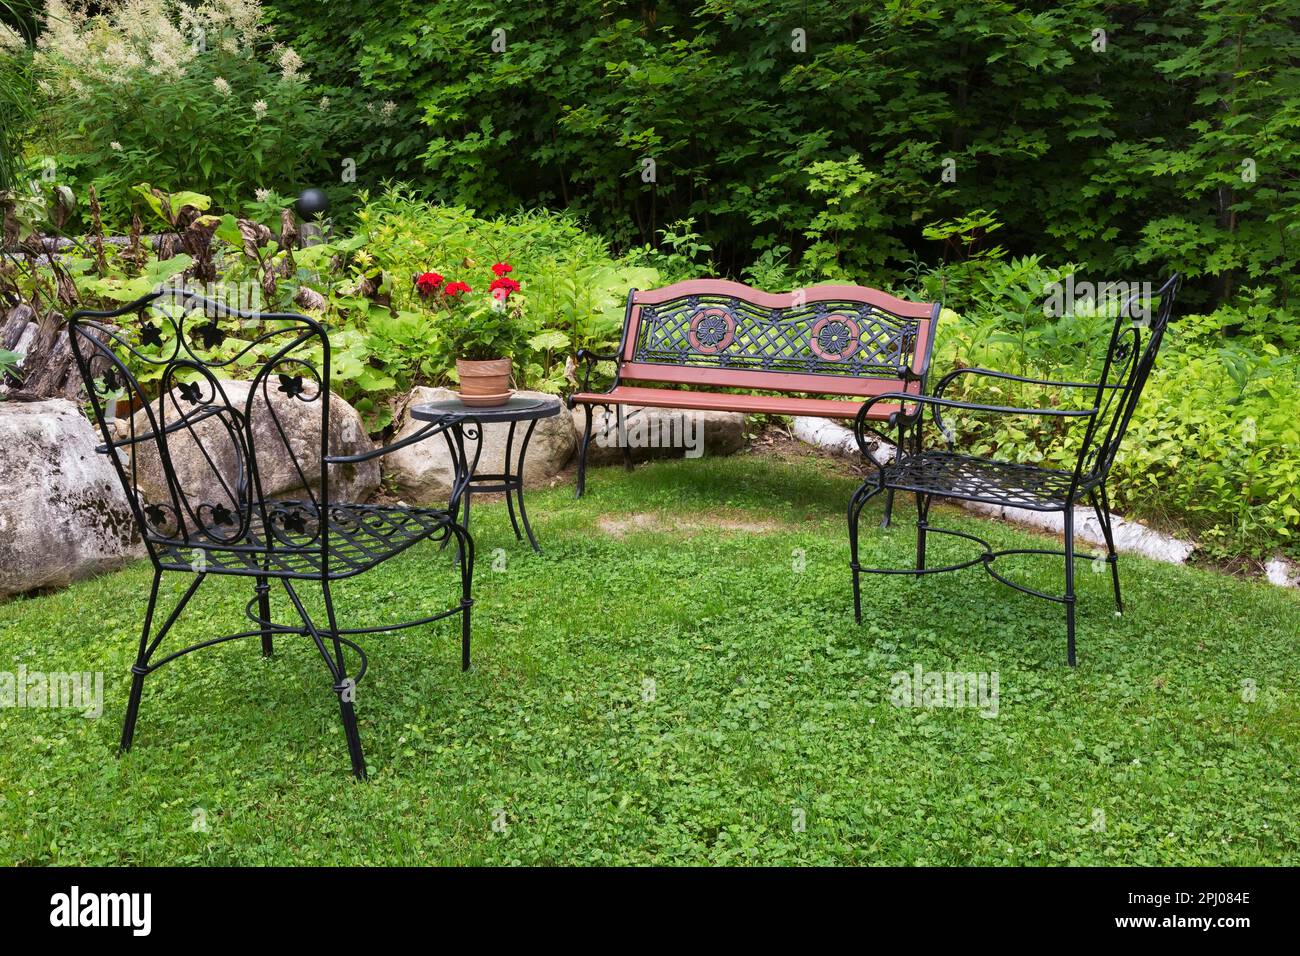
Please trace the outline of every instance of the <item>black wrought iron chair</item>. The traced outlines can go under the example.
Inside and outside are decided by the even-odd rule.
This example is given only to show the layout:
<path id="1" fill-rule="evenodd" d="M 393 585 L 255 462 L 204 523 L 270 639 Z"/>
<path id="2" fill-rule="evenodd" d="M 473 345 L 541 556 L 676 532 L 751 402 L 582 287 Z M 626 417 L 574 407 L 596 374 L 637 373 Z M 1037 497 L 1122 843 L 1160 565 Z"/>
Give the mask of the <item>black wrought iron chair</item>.
<path id="1" fill-rule="evenodd" d="M 1076 665 L 1074 560 L 1094 556 L 1074 554 L 1074 511 L 1076 502 L 1087 501 L 1096 513 L 1106 544 L 1118 616 L 1123 610 L 1106 481 L 1161 344 L 1181 278 L 1176 274 L 1156 293 L 1159 303 L 1150 321 L 1133 319 L 1139 295 L 1125 301 L 1114 323 L 1098 381 L 1081 382 L 1034 379 L 981 368 L 958 368 L 944 377 L 930 396 L 917 396 L 899 392 L 877 396 L 864 404 L 855 421 L 855 437 L 867 463 L 874 469 L 850 499 L 848 513 L 855 619 L 861 623 L 861 573 L 924 575 L 957 570 L 979 564 L 996 579 L 1020 591 L 1066 605 L 1068 664 Z M 1066 470 L 956 452 L 953 433 L 944 419 L 945 412 L 962 412 L 1055 417 L 1084 430 L 1074 468 Z M 929 526 L 928 513 L 933 498 L 949 498 L 1063 514 L 1064 550 L 1023 548 L 997 550 L 974 534 Z M 858 523 L 863 506 L 877 493 L 913 492 L 918 510 L 916 568 L 906 569 L 863 568 L 859 563 Z M 1093 390 L 1091 406 L 1083 409 L 1023 408 L 978 404 L 947 399 L 942 395 L 949 384 L 965 374 L 1047 387 Z M 1065 595 L 1048 594 L 1010 580 L 991 567 L 996 558 L 1014 554 L 1057 555 L 1065 557 Z M 931 531 L 966 539 L 984 548 L 971 559 L 935 568 L 926 566 L 926 537 Z M 898 430 L 895 460 L 881 466 L 871 455 L 869 445 L 876 438 L 891 442 L 870 419 L 871 406 L 878 402 L 903 402 L 902 408 L 888 419 L 886 427 Z M 927 407 L 946 445 L 943 450 L 927 448 L 922 435 Z"/>
<path id="2" fill-rule="evenodd" d="M 145 676 L 195 650 L 238 638 L 260 637 L 263 655 L 271 656 L 275 636 L 309 636 L 333 677 L 354 774 L 363 779 L 366 773 L 355 708 L 355 688 L 368 666 L 358 636 L 427 624 L 460 614 L 463 669 L 469 668 L 473 541 L 445 510 L 333 501 L 331 474 L 449 429 L 447 422 L 433 421 L 406 440 L 359 455 L 331 455 L 330 344 L 323 326 L 308 317 L 289 313 L 248 313 L 178 290 L 162 290 L 110 312 L 79 311 L 70 318 L 70 342 L 105 444 L 98 449 L 112 458 L 154 568 L 121 740 L 122 752 L 131 748 Z M 456 605 L 413 621 L 367 627 L 340 627 L 331 590 L 333 582 L 362 574 L 424 539 L 443 543 L 457 538 L 461 593 Z M 156 658 L 161 643 L 209 574 L 252 577 L 255 592 L 244 609 L 253 629 L 208 639 Z M 163 572 L 190 574 L 195 578 L 155 634 L 153 626 Z M 283 625 L 271 619 L 271 580 L 280 580 L 298 621 Z M 303 581 L 322 591 L 325 619 L 314 619 L 297 592 Z M 127 434 L 113 433 L 111 401 L 128 401 Z M 297 486 L 285 499 L 264 482 L 274 452 L 281 485 Z M 237 370 L 248 386 L 224 384 L 215 373 Z M 285 428 L 291 411 L 298 427 Z M 212 351 L 225 343 L 219 360 Z"/>

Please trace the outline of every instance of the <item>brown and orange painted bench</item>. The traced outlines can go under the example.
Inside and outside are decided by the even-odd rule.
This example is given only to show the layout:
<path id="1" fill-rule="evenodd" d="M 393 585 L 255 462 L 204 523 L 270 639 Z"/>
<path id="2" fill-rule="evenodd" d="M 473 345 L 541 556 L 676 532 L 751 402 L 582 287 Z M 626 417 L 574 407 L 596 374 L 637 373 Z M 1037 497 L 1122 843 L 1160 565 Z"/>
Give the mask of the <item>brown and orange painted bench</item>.
<path id="1" fill-rule="evenodd" d="M 582 406 L 587 417 L 579 453 L 577 496 L 584 494 L 587 453 L 592 437 L 592 409 L 616 410 L 622 435 L 624 406 L 854 419 L 865 400 L 891 391 L 923 392 L 940 305 L 907 301 L 868 287 L 852 285 L 822 285 L 780 294 L 764 292 L 735 282 L 711 279 L 686 281 L 655 290 L 630 290 L 620 346 L 614 354 L 580 350 L 576 358 L 586 363 L 581 389 L 568 398 L 569 407 Z M 591 371 L 600 360 L 616 362 L 614 381 L 605 392 L 589 390 Z M 872 417 L 885 422 L 899 406 L 881 402 L 872 408 Z"/>

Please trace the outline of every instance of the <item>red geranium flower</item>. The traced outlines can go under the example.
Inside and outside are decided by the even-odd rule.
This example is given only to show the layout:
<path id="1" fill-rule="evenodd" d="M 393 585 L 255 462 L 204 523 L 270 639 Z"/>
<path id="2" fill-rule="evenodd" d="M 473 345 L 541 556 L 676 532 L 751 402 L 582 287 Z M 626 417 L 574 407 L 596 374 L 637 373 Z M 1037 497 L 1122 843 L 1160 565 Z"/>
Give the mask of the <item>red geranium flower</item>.
<path id="1" fill-rule="evenodd" d="M 495 295 L 499 289 L 505 293 L 498 298 L 507 298 L 511 293 L 520 291 L 520 284 L 516 281 L 505 277 L 501 277 L 494 280 L 490 286 L 490 291 Z"/>
<path id="2" fill-rule="evenodd" d="M 433 294 L 444 281 L 444 277 L 436 272 L 424 272 L 414 279 L 419 294 L 426 297 Z"/>
<path id="3" fill-rule="evenodd" d="M 454 281 L 449 283 L 445 286 L 444 293 L 449 296 L 456 296 L 465 293 L 472 292 L 472 288 L 465 283 L 458 281 Z"/>
<path id="4" fill-rule="evenodd" d="M 502 262 L 492 265 L 492 271 L 499 277 L 503 277 L 512 271 L 512 265 Z"/>

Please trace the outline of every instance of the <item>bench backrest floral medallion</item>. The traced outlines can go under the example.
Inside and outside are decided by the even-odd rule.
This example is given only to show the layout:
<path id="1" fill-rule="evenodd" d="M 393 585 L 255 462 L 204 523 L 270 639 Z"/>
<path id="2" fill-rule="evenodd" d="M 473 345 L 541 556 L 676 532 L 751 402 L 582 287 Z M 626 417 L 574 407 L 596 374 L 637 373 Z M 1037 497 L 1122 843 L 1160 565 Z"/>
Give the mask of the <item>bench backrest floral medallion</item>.
<path id="1" fill-rule="evenodd" d="M 902 389 L 918 393 L 928 368 L 940 305 L 905 301 L 875 289 L 853 285 L 822 285 L 785 293 L 769 293 L 726 280 L 690 280 L 655 290 L 631 290 L 620 349 L 619 380 L 626 380 L 865 397 Z"/>

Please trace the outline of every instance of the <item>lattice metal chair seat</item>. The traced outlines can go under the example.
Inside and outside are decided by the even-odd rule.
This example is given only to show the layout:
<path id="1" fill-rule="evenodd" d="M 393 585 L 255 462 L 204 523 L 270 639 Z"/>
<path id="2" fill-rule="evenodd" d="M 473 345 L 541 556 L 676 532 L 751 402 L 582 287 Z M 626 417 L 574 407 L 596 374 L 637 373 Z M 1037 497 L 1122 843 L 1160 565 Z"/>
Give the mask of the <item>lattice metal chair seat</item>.
<path id="1" fill-rule="evenodd" d="M 237 548 L 201 531 L 194 531 L 183 545 L 157 534 L 150 538 L 158 546 L 160 560 L 165 570 L 190 570 L 200 558 L 209 573 L 266 576 L 269 568 L 271 576 L 319 579 L 324 573 L 331 581 L 351 577 L 370 569 L 422 541 L 437 535 L 439 542 L 444 541 L 454 520 L 445 509 L 353 504 L 331 504 L 328 510 L 328 555 L 315 544 L 319 539 L 319 509 L 312 501 L 276 500 L 269 513 L 270 535 L 259 517 L 255 517 Z"/>
<path id="2" fill-rule="evenodd" d="M 1090 505 L 1102 527 L 1118 613 L 1123 610 L 1106 481 L 1159 349 L 1181 280 L 1176 274 L 1156 293 L 1159 303 L 1153 319 L 1135 319 L 1140 299 L 1136 296 L 1124 303 L 1114 323 L 1098 379 L 1090 382 L 1035 379 L 982 368 L 960 368 L 943 377 L 932 395 L 916 396 L 901 392 L 883 394 L 866 401 L 855 420 L 855 437 L 871 472 L 849 501 L 848 518 L 855 619 L 862 620 L 861 573 L 927 575 L 980 565 L 996 579 L 1020 591 L 1065 605 L 1067 618 L 1067 660 L 1076 664 L 1074 560 L 1093 557 L 1074 552 L 1074 513 L 1077 502 Z M 955 451 L 953 433 L 944 417 L 958 413 L 1046 417 L 1083 430 L 1074 469 L 1057 469 Z M 958 499 L 1063 514 L 1064 549 L 1024 548 L 997 550 L 974 534 L 930 526 L 927 518 L 934 498 Z M 859 517 L 867 501 L 883 491 L 888 498 L 886 523 L 894 492 L 913 492 L 918 512 L 915 568 L 863 568 L 859 562 Z M 1054 389 L 1079 390 L 1092 398 L 1090 407 L 1080 409 L 1011 407 L 956 401 L 943 397 L 947 386 L 963 375 Z M 1065 557 L 1065 593 L 1048 594 L 1008 579 L 992 567 L 998 557 L 1029 554 Z M 943 533 L 982 546 L 977 556 L 937 568 L 926 565 L 927 533 Z M 871 453 L 876 440 L 894 441 L 879 430 L 872 411 L 877 403 L 902 403 L 900 408 L 888 416 L 886 427 L 897 431 L 895 461 L 880 465 Z M 927 448 L 924 435 L 927 419 L 943 437 L 947 448 Z"/>
<path id="3" fill-rule="evenodd" d="M 1061 511 L 1070 495 L 1074 479 L 1072 472 L 1020 463 L 987 459 L 953 452 L 937 451 L 922 451 L 917 454 L 905 456 L 883 468 L 885 484 L 888 490 L 912 492 L 997 505 L 1011 505 L 1032 510 Z M 1077 490 L 1087 494 L 1096 483 L 1085 482 Z"/>
<path id="4" fill-rule="evenodd" d="M 444 510 L 334 501 L 334 471 L 355 466 L 439 433 L 450 442 L 451 421 L 432 421 L 401 442 L 356 455 L 330 454 L 330 344 L 324 328 L 313 319 L 290 313 L 248 313 L 178 290 L 155 292 L 112 312 L 77 312 L 70 320 L 70 342 L 108 453 L 120 479 L 155 569 L 120 744 L 124 752 L 132 743 L 145 677 L 172 660 L 196 650 L 239 638 L 260 637 L 263 655 L 271 656 L 276 636 L 309 638 L 328 668 L 338 700 L 354 774 L 366 776 L 355 707 L 355 686 L 366 670 L 366 655 L 353 638 L 460 617 L 461 668 L 469 669 L 473 543 L 466 529 Z M 362 574 L 424 540 L 445 545 L 455 538 L 461 592 L 456 603 L 414 620 L 361 627 L 342 627 L 336 612 L 331 582 Z M 208 575 L 250 576 L 256 585 L 244 611 L 254 628 L 208 639 L 161 655 L 163 640 Z M 194 580 L 159 629 L 153 626 L 163 573 L 191 574 Z M 293 624 L 279 623 L 272 618 L 270 596 L 272 580 L 279 580 L 292 608 Z M 325 612 L 310 613 L 296 588 L 305 582 L 319 587 Z M 292 497 L 277 497 L 265 483 L 279 465 L 278 480 L 299 486 Z M 130 406 L 125 437 L 112 423 L 115 400 Z M 236 369 L 247 382 L 245 399 L 217 373 Z M 290 411 L 296 426 L 285 425 Z"/>

